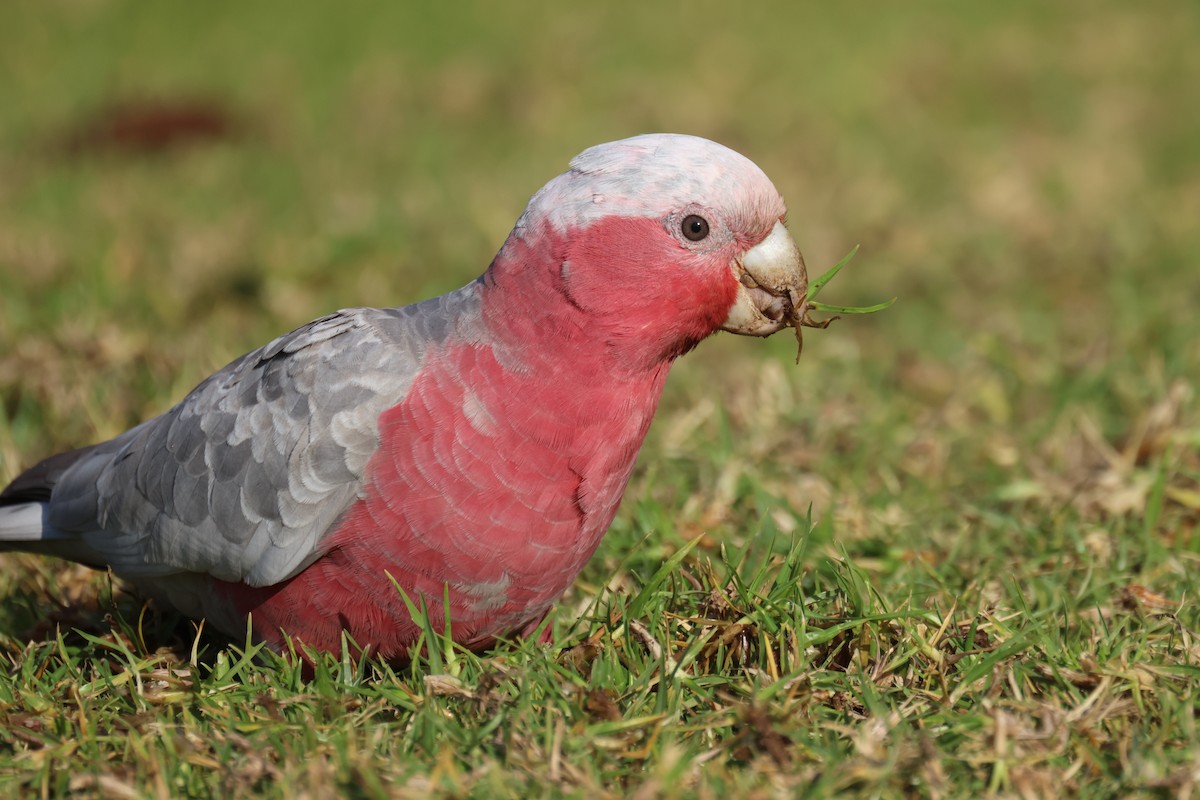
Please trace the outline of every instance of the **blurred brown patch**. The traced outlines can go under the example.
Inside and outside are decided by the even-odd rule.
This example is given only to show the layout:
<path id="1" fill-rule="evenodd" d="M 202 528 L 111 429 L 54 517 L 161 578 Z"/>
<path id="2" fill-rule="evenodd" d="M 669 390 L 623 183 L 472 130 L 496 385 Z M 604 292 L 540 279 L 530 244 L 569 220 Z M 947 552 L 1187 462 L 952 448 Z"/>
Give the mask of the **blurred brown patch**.
<path id="1" fill-rule="evenodd" d="M 157 154 L 203 144 L 242 138 L 245 133 L 245 125 L 231 109 L 215 99 L 198 97 L 178 97 L 153 99 L 116 101 L 98 108 L 88 117 L 69 127 L 65 133 L 55 138 L 57 151 L 69 156 L 80 156 L 102 153 L 115 153 L 125 155 Z"/>
<path id="2" fill-rule="evenodd" d="M 584 707 L 593 720 L 598 721 L 615 722 L 623 719 L 616 695 L 611 689 L 595 688 L 588 691 L 585 700 Z"/>
<path id="3" fill-rule="evenodd" d="M 1130 610 L 1151 612 L 1172 611 L 1178 609 L 1182 604 L 1163 595 L 1152 591 L 1141 585 L 1135 584 L 1129 584 L 1121 588 L 1119 601 L 1124 607 Z"/>
<path id="4" fill-rule="evenodd" d="M 778 729 L 776 722 L 765 707 L 755 705 L 747 705 L 742 708 L 740 724 L 735 727 L 739 735 L 737 740 L 742 746 L 734 748 L 735 757 L 749 762 L 754 752 L 766 753 L 779 767 L 786 767 L 791 761 L 790 747 L 793 741 Z"/>

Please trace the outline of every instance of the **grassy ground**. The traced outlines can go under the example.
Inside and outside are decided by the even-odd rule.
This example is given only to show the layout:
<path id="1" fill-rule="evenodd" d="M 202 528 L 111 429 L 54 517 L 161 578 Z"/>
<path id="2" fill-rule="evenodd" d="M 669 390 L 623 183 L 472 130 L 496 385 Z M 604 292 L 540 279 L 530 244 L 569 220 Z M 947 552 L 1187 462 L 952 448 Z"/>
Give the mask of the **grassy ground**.
<path id="1" fill-rule="evenodd" d="M 289 662 L 211 638 L 151 610 L 87 570 L 14 555 L 0 560 L 0 792 L 113 796 L 834 796 L 1191 796 L 1197 784 L 1200 551 L 1200 317 L 1195 313 L 1200 272 L 1200 15 L 1190 3 L 823 4 L 596 5 L 553 13 L 537 4 L 445 4 L 419 13 L 381 2 L 319 13 L 294 4 L 58 2 L 8 3 L 0 50 L 0 482 L 47 453 L 111 436 L 168 406 L 211 370 L 282 331 L 342 305 L 401 304 L 460 285 L 482 270 L 531 193 L 586 145 L 652 129 L 697 133 L 729 143 L 760 163 L 789 200 L 792 226 L 815 274 L 860 242 L 862 252 L 821 299 L 859 305 L 899 295 L 892 310 L 811 333 L 799 367 L 787 336 L 763 342 L 719 336 L 679 363 L 615 528 L 553 618 L 557 647 L 518 644 L 478 657 L 437 648 L 406 672 L 330 660 L 308 681 Z M 219 118 L 213 136 L 151 153 L 112 146 L 109 102 L 169 98 Z"/>

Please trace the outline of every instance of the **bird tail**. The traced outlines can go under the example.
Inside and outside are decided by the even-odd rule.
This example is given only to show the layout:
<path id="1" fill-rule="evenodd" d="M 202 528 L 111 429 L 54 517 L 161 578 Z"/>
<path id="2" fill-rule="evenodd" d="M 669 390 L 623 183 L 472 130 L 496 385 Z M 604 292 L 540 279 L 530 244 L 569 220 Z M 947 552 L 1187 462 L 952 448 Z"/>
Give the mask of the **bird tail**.
<path id="1" fill-rule="evenodd" d="M 40 545 L 74 537 L 52 527 L 49 522 L 49 503 L 55 486 L 64 471 L 96 447 L 91 446 L 50 456 L 24 472 L 0 492 L 0 550 L 21 550 L 44 551 Z"/>

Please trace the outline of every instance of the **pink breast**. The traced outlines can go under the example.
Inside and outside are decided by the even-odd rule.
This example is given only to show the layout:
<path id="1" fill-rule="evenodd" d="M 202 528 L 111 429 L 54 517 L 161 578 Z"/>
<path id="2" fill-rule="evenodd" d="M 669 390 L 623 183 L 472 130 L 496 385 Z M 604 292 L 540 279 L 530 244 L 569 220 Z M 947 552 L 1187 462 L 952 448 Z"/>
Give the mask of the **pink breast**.
<path id="1" fill-rule="evenodd" d="M 252 613 L 256 635 L 277 645 L 282 630 L 316 648 L 338 651 L 343 628 L 358 643 L 385 657 L 401 657 L 420 633 L 389 576 L 416 602 L 422 596 L 438 623 L 446 617 L 442 599 L 449 591 L 449 613 L 455 641 L 479 647 L 540 619 L 580 572 L 612 520 L 658 399 L 667 368 L 615 385 L 558 369 L 539 381 L 542 370 L 505 368 L 488 348 L 460 346 L 433 356 L 403 402 L 380 416 L 380 447 L 367 466 L 365 495 L 343 515 L 336 530 L 323 541 L 328 550 L 297 577 L 265 589 L 223 583 L 219 590 L 243 613 Z"/>

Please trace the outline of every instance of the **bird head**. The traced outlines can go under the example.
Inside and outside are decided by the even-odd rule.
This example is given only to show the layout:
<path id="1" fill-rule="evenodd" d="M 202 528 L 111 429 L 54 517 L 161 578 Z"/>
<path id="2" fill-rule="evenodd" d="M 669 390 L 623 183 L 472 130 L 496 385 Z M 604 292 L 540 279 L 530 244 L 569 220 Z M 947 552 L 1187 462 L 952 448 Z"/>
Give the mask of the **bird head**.
<path id="1" fill-rule="evenodd" d="M 808 280 L 802 256 L 787 228 L 785 202 L 762 170 L 741 154 L 703 138 L 673 134 L 650 134 L 595 146 L 572 159 L 569 170 L 548 183 L 532 199 L 505 248 L 549 251 L 548 279 L 590 331 L 626 361 L 647 364 L 673 359 L 718 330 L 763 337 L 789 326 L 804 310 Z"/>

